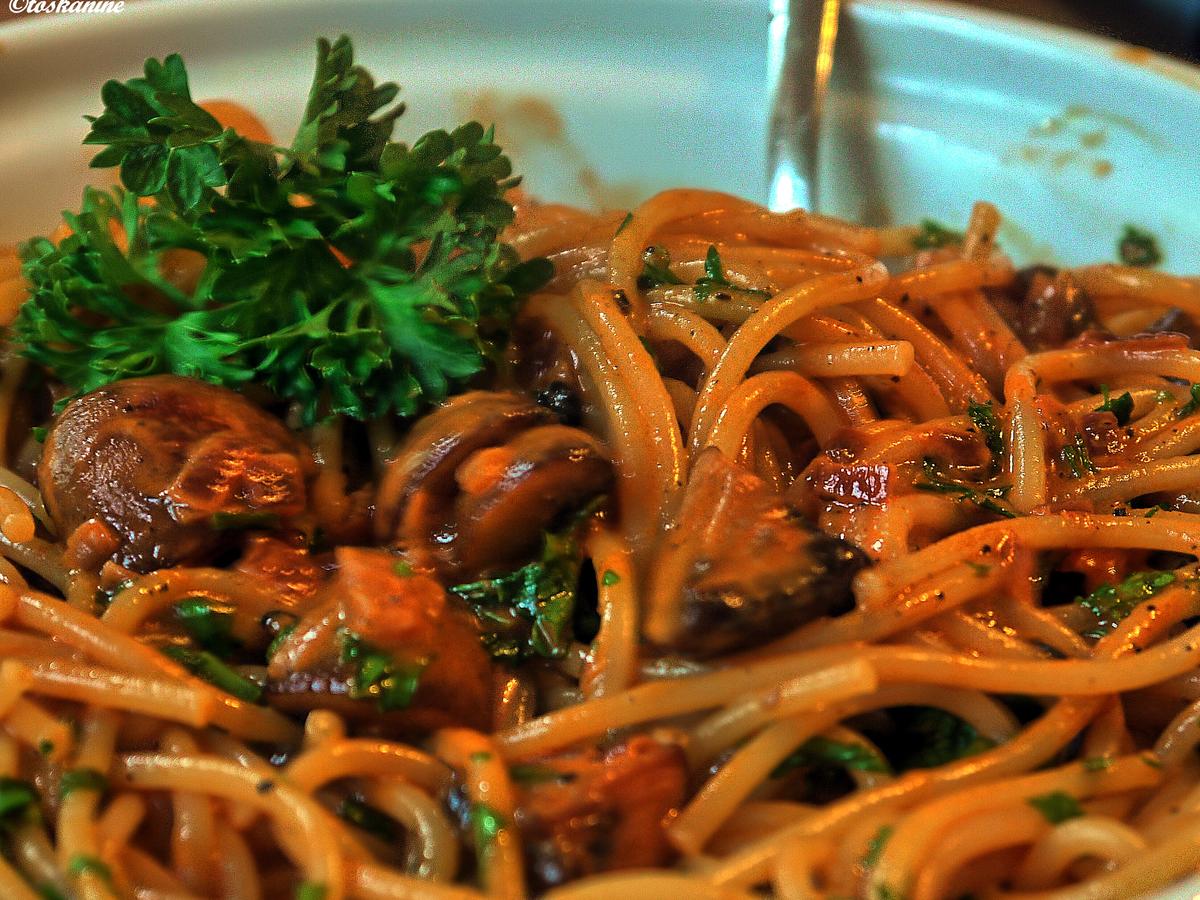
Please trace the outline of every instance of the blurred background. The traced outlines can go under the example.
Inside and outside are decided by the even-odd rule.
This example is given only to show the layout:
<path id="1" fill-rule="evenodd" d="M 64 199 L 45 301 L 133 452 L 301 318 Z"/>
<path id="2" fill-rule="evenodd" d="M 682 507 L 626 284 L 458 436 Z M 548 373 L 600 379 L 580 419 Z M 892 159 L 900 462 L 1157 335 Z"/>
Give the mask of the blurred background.
<path id="1" fill-rule="evenodd" d="M 1200 61 L 1200 0 L 1118 0 L 1112 3 L 1100 0 L 958 0 L 965 5 L 993 9 L 1106 35 L 1193 61 Z M 23 16 L 9 12 L 7 2 L 0 9 L 0 23 Z M 171 2 L 171 0 L 128 0 L 128 2 Z"/>

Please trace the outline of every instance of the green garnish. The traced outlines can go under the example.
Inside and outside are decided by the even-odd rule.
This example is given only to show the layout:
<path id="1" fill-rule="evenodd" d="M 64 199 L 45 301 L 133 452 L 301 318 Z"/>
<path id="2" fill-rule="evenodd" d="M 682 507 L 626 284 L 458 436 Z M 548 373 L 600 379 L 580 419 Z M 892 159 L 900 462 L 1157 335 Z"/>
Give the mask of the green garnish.
<path id="1" fill-rule="evenodd" d="M 644 268 L 637 280 L 637 288 L 644 291 L 667 285 L 681 285 L 685 283 L 680 277 L 670 270 L 670 253 L 664 248 L 653 246 L 646 249 L 643 255 Z"/>
<path id="2" fill-rule="evenodd" d="M 30 782 L 9 777 L 0 777 L 0 827 L 5 829 L 28 820 L 37 811 L 39 798 L 37 790 Z"/>
<path id="3" fill-rule="evenodd" d="M 729 299 L 728 292 L 733 291 L 770 300 L 771 294 L 766 291 L 738 286 L 729 281 L 726 275 L 718 252 L 715 246 L 709 245 L 704 264 L 705 275 L 698 279 L 693 288 L 694 298 L 699 301 L 711 300 L 716 295 L 726 294 L 725 299 Z"/>
<path id="4" fill-rule="evenodd" d="M 296 623 L 293 622 L 281 628 L 272 639 L 267 648 L 265 655 L 265 660 L 270 661 L 282 643 L 295 631 Z"/>
<path id="5" fill-rule="evenodd" d="M 1060 459 L 1068 467 L 1071 478 L 1080 478 L 1087 473 L 1095 474 L 1097 469 L 1089 454 L 1083 435 L 1077 433 L 1072 444 L 1063 447 L 1060 453 Z"/>
<path id="6" fill-rule="evenodd" d="M 894 831 L 894 827 L 889 825 L 882 825 L 868 843 L 867 850 L 861 860 L 862 868 L 870 869 L 876 865 L 888 840 Z"/>
<path id="7" fill-rule="evenodd" d="M 906 900 L 906 895 L 886 884 L 881 884 L 876 887 L 875 896 L 875 900 Z"/>
<path id="8" fill-rule="evenodd" d="M 602 584 L 605 586 L 612 586 L 620 583 L 621 579 L 618 573 L 608 568 L 604 573 L 602 577 Z"/>
<path id="9" fill-rule="evenodd" d="M 1029 798 L 1027 802 L 1038 810 L 1048 822 L 1056 825 L 1074 818 L 1080 817 L 1084 814 L 1079 802 L 1074 796 L 1062 791 L 1055 791 L 1046 794 Z"/>
<path id="10" fill-rule="evenodd" d="M 1144 267 L 1152 267 L 1160 263 L 1163 257 L 1156 238 L 1152 234 L 1128 223 L 1124 228 L 1117 244 L 1117 254 L 1122 263 L 1129 266 Z"/>
<path id="11" fill-rule="evenodd" d="M 86 873 L 94 874 L 110 885 L 112 884 L 112 875 L 111 870 L 102 860 L 95 856 L 87 854 L 77 853 L 70 857 L 67 868 L 69 874 L 75 877 L 79 877 Z"/>
<path id="12" fill-rule="evenodd" d="M 37 443 L 44 444 L 50 430 L 46 427 L 40 426 L 36 426 L 31 429 L 33 438 Z"/>
<path id="13" fill-rule="evenodd" d="M 103 146 L 92 166 L 119 167 L 123 188 L 86 190 L 80 212 L 64 215 L 74 233 L 56 245 L 37 237 L 22 249 L 31 294 L 13 326 L 24 355 L 47 367 L 78 395 L 127 377 L 172 372 L 230 386 L 256 381 L 299 408 L 307 424 L 330 412 L 367 420 L 391 412 L 409 416 L 444 398 L 498 355 L 518 299 L 549 281 L 554 269 L 544 258 L 523 262 L 498 236 L 515 214 L 504 193 L 516 184 L 509 161 L 480 123 L 427 134 L 410 146 L 388 140 L 402 107 L 390 106 L 398 90 L 393 84 L 378 85 L 354 60 L 349 38 L 318 42 L 317 74 L 299 130 L 291 147 L 261 145 L 225 128 L 192 100 L 183 61 L 176 55 L 145 62 L 145 77 L 103 85 L 104 108 L 84 142 Z M 165 280 L 158 265 L 163 252 L 178 249 L 201 253 L 205 267 L 194 292 L 185 292 Z"/>
<path id="14" fill-rule="evenodd" d="M 240 643 L 233 637 L 232 631 L 234 619 L 232 608 L 219 605 L 212 601 L 201 598 L 186 598 L 175 605 L 175 616 L 198 646 L 222 657 L 227 657 Z"/>
<path id="15" fill-rule="evenodd" d="M 1103 585 L 1086 596 L 1077 597 L 1075 601 L 1095 615 L 1101 627 L 1088 636 L 1099 637 L 1115 628 L 1117 624 L 1129 616 L 1138 605 L 1177 581 L 1175 573 L 1168 571 L 1139 571 L 1131 574 L 1120 583 Z"/>
<path id="16" fill-rule="evenodd" d="M 55 885 L 48 883 L 43 883 L 34 888 L 42 900 L 68 900 L 65 894 L 60 891 Z"/>
<path id="17" fill-rule="evenodd" d="M 843 742 L 819 736 L 810 739 L 778 764 L 772 772 L 771 777 L 778 778 L 797 768 L 806 768 L 819 765 L 836 766 L 851 770 L 885 773 L 890 773 L 891 769 L 886 760 L 869 747 L 860 744 Z"/>
<path id="18" fill-rule="evenodd" d="M 234 697 L 250 703 L 258 703 L 263 693 L 263 687 L 240 674 L 212 652 L 176 645 L 170 645 L 163 648 L 165 654 L 183 665 L 194 674 Z"/>
<path id="19" fill-rule="evenodd" d="M 923 219 L 919 224 L 919 231 L 913 240 L 913 249 L 933 249 L 951 245 L 961 244 L 965 238 L 964 233 L 949 228 L 932 219 Z"/>
<path id="20" fill-rule="evenodd" d="M 337 810 L 339 817 L 361 829 L 387 842 L 394 842 L 400 834 L 397 822 L 385 813 L 367 803 L 360 796 L 352 795 L 343 799 Z"/>
<path id="21" fill-rule="evenodd" d="M 1128 391 L 1114 399 L 1110 397 L 1108 385 L 1101 386 L 1104 403 L 1096 408 L 1095 412 L 1112 412 L 1116 418 L 1118 425 L 1126 425 L 1129 421 L 1133 412 L 1134 402 L 1132 396 Z"/>
<path id="22" fill-rule="evenodd" d="M 483 627 L 484 644 L 495 658 L 518 662 L 530 657 L 559 658 L 565 655 L 572 639 L 576 594 L 581 567 L 581 556 L 573 526 L 564 532 L 545 532 L 540 558 L 510 573 L 471 583 L 454 586 L 451 590 L 470 604 Z"/>
<path id="23" fill-rule="evenodd" d="M 1110 756 L 1095 756 L 1086 758 L 1083 762 L 1083 768 L 1089 772 L 1097 772 L 1106 770 L 1112 766 L 1114 759 Z"/>
<path id="24" fill-rule="evenodd" d="M 1005 449 L 1005 441 L 1001 425 L 991 402 L 979 403 L 973 400 L 968 402 L 968 416 L 983 438 L 986 447 L 996 460 L 1003 456 Z"/>
<path id="25" fill-rule="evenodd" d="M 37 749 L 38 753 L 43 756 L 49 756 L 55 751 L 55 745 L 53 741 L 49 739 L 42 739 L 38 742 Z"/>
<path id="26" fill-rule="evenodd" d="M 410 705 L 419 687 L 421 676 L 429 660 L 400 661 L 391 654 L 371 645 L 352 632 L 342 629 L 341 634 L 342 646 L 341 661 L 353 667 L 349 695 L 354 699 L 374 698 L 382 712 L 404 709 Z"/>
<path id="27" fill-rule="evenodd" d="M 1181 419 L 1193 414 L 1200 408 L 1200 384 L 1192 384 L 1190 390 L 1190 399 L 1176 410 L 1175 417 Z"/>
<path id="28" fill-rule="evenodd" d="M 614 237 L 621 234 L 625 229 L 633 220 L 634 217 L 632 212 L 627 212 L 615 232 Z"/>
<path id="29" fill-rule="evenodd" d="M 328 893 L 327 888 L 324 884 L 316 882 L 306 881 L 297 888 L 295 895 L 295 900 L 325 900 Z"/>
<path id="30" fill-rule="evenodd" d="M 920 490 L 951 495 L 962 501 L 969 502 L 989 512 L 1008 518 L 1016 518 L 1016 513 L 1002 502 L 1011 490 L 1011 485 L 974 486 L 947 478 L 940 471 L 935 460 L 927 456 L 923 461 L 922 468 L 923 476 L 914 482 L 914 487 Z"/>
<path id="31" fill-rule="evenodd" d="M 499 835 L 507 825 L 504 818 L 493 809 L 485 804 L 474 804 L 470 811 L 470 823 L 475 847 L 478 853 L 483 853 L 490 849 Z"/>
<path id="32" fill-rule="evenodd" d="M 87 790 L 103 793 L 108 790 L 108 780 L 106 776 L 96 769 L 83 767 L 66 771 L 61 778 L 59 792 L 60 797 L 65 798 L 76 791 Z"/>
<path id="33" fill-rule="evenodd" d="M 562 784 L 574 781 L 577 776 L 572 773 L 562 771 L 547 765 L 534 763 L 530 764 L 517 764 L 510 767 L 509 772 L 513 781 L 522 784 L 532 785 L 552 782 Z"/>
<path id="34" fill-rule="evenodd" d="M 904 733 L 908 738 L 908 747 L 915 748 L 905 754 L 904 759 L 896 761 L 896 768 L 903 770 L 914 768 L 933 768 L 986 751 L 995 745 L 992 741 L 980 735 L 972 725 L 956 716 L 939 708 L 931 707 L 914 708 L 913 716 L 904 724 Z"/>

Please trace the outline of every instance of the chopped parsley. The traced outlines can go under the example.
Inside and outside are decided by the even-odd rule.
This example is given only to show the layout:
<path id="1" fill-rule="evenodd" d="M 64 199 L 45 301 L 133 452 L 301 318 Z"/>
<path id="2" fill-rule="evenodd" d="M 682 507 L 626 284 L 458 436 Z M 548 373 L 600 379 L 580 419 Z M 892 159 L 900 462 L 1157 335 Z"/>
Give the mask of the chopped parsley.
<path id="1" fill-rule="evenodd" d="M 968 416 L 983 438 L 986 447 L 992 455 L 994 460 L 998 460 L 1005 453 L 1005 441 L 1001 425 L 991 402 L 980 403 L 973 400 L 968 402 Z"/>
<path id="2" fill-rule="evenodd" d="M 951 229 L 932 219 L 923 219 L 919 224 L 919 231 L 913 239 L 913 247 L 918 250 L 927 249 L 933 249 L 951 245 L 961 244 L 965 238 L 964 232 Z"/>
<path id="3" fill-rule="evenodd" d="M 517 764 L 510 767 L 509 772 L 513 781 L 520 784 L 533 785 L 548 783 L 564 784 L 575 780 L 575 774 L 557 769 L 548 765 L 531 763 L 529 764 Z"/>
<path id="4" fill-rule="evenodd" d="M 401 661 L 385 651 L 371 645 L 349 630 L 342 629 L 340 633 L 342 644 L 341 661 L 352 668 L 349 696 L 354 699 L 374 698 L 382 712 L 404 709 L 410 706 L 419 686 L 421 676 L 429 660 Z"/>
<path id="5" fill-rule="evenodd" d="M 1162 261 L 1163 257 L 1156 238 L 1150 233 L 1131 224 L 1126 224 L 1117 243 L 1117 253 L 1120 260 L 1124 265 L 1139 267 L 1152 267 L 1157 265 Z"/>
<path id="6" fill-rule="evenodd" d="M 59 791 L 60 797 L 65 798 L 77 791 L 83 790 L 94 791 L 101 794 L 108 790 L 108 779 L 104 774 L 93 768 L 84 767 L 66 771 L 61 778 Z"/>
<path id="7" fill-rule="evenodd" d="M 30 782 L 9 777 L 0 777 L 0 827 L 5 829 L 28 820 L 35 814 L 38 808 L 39 795 L 34 785 Z"/>
<path id="8" fill-rule="evenodd" d="M 1100 628 L 1088 635 L 1098 637 L 1115 628 L 1117 624 L 1129 616 L 1139 604 L 1176 582 L 1177 575 L 1170 571 L 1139 571 L 1131 574 L 1120 583 L 1103 585 L 1086 596 L 1076 597 L 1076 602 L 1094 614 L 1099 621 Z"/>
<path id="9" fill-rule="evenodd" d="M 1062 791 L 1056 791 L 1029 798 L 1027 802 L 1041 813 L 1048 822 L 1056 825 L 1074 818 L 1082 817 L 1083 811 L 1078 801 L 1074 796 Z"/>
<path id="10" fill-rule="evenodd" d="M 1097 772 L 1106 770 L 1112 766 L 1114 759 L 1110 756 L 1095 756 L 1086 758 L 1083 762 L 1083 768 L 1089 772 Z"/>
<path id="11" fill-rule="evenodd" d="M 537 560 L 506 574 L 452 587 L 452 591 L 465 600 L 473 609 L 483 628 L 482 640 L 494 658 L 518 662 L 530 657 L 560 658 L 566 654 L 573 634 L 572 626 L 582 561 L 573 526 L 562 532 L 546 532 L 543 537 L 542 552 Z"/>
<path id="12" fill-rule="evenodd" d="M 985 751 L 993 747 L 995 743 L 980 735 L 972 725 L 947 711 L 934 707 L 914 707 L 894 710 L 892 714 L 905 742 L 894 751 L 890 751 L 892 763 L 897 770 L 904 771 L 915 768 L 935 768 Z"/>
<path id="13" fill-rule="evenodd" d="M 971 503 L 989 512 L 1008 518 L 1016 518 L 1016 513 L 1004 503 L 1004 499 L 1011 490 L 1011 485 L 974 486 L 948 478 L 941 473 L 935 460 L 927 456 L 922 463 L 922 476 L 914 481 L 914 487 L 919 490 L 954 496 L 959 500 Z"/>
<path id="14" fill-rule="evenodd" d="M 1087 474 L 1095 474 L 1097 469 L 1089 454 L 1083 435 L 1077 433 L 1072 443 L 1062 448 L 1060 452 L 1060 458 L 1073 478 L 1080 478 Z"/>
<path id="15" fill-rule="evenodd" d="M 621 234 L 628 226 L 632 222 L 634 217 L 632 212 L 627 212 L 614 233 L 614 237 Z"/>
<path id="16" fill-rule="evenodd" d="M 70 857 L 67 868 L 69 874 L 75 877 L 79 877 L 86 873 L 94 874 L 109 885 L 113 882 L 111 869 L 98 857 L 87 854 L 77 853 Z"/>
<path id="17" fill-rule="evenodd" d="M 620 583 L 621 579 L 618 573 L 611 569 L 607 569 L 602 576 L 602 584 L 605 586 L 613 586 Z"/>
<path id="18" fill-rule="evenodd" d="M 866 852 L 861 860 L 861 864 L 866 870 L 874 867 L 878 862 L 887 843 L 894 831 L 894 827 L 890 825 L 882 825 L 868 843 Z"/>
<path id="19" fill-rule="evenodd" d="M 795 769 L 822 765 L 842 767 L 846 769 L 890 774 L 891 769 L 886 760 L 871 748 L 860 744 L 844 742 L 818 736 L 807 741 L 777 765 L 771 774 L 772 778 L 778 778 Z"/>
<path id="20" fill-rule="evenodd" d="M 337 810 L 339 817 L 364 831 L 390 843 L 396 841 L 401 832 L 396 821 L 389 816 L 368 803 L 361 796 L 351 795 L 343 799 Z"/>
<path id="21" fill-rule="evenodd" d="M 473 841 L 477 852 L 483 853 L 490 849 L 506 825 L 504 818 L 487 804 L 475 804 L 471 807 L 470 819 Z"/>
<path id="22" fill-rule="evenodd" d="M 706 254 L 704 265 L 705 275 L 698 279 L 693 288 L 694 298 L 699 301 L 711 300 L 715 296 L 719 299 L 729 299 L 728 292 L 734 291 L 768 300 L 771 295 L 766 291 L 738 286 L 729 281 L 724 272 L 724 268 L 716 246 L 710 245 Z"/>
<path id="23" fill-rule="evenodd" d="M 162 649 L 165 654 L 183 665 L 194 674 L 229 694 L 248 703 L 257 703 L 262 698 L 263 690 L 262 686 L 239 673 L 212 652 L 179 645 L 168 645 Z"/>
<path id="24" fill-rule="evenodd" d="M 328 895 L 327 887 L 323 884 L 318 882 L 306 881 L 297 888 L 295 895 L 295 900 L 324 900 Z"/>
<path id="25" fill-rule="evenodd" d="M 1191 415 L 1200 409 L 1200 384 L 1193 384 L 1190 388 L 1190 399 L 1176 410 L 1175 417 L 1181 419 Z"/>
<path id="26" fill-rule="evenodd" d="M 240 643 L 232 635 L 233 620 L 233 609 L 204 598 L 186 598 L 176 604 L 174 612 L 176 617 L 199 647 L 223 657 L 228 656 Z"/>
<path id="27" fill-rule="evenodd" d="M 1114 399 L 1110 397 L 1108 385 L 1101 385 L 1104 403 L 1096 408 L 1095 412 L 1112 412 L 1119 425 L 1126 425 L 1130 420 L 1133 410 L 1134 404 L 1132 396 L 1128 391 Z"/>
<path id="28" fill-rule="evenodd" d="M 80 395 L 127 377 L 170 372 L 233 387 L 256 381 L 299 409 L 306 424 L 332 413 L 366 420 L 390 413 L 412 416 L 462 386 L 501 352 L 517 302 L 552 278 L 554 268 L 545 258 L 523 262 L 499 236 L 515 215 L 505 193 L 519 182 L 492 133 L 477 122 L 426 134 L 410 145 L 389 140 L 402 109 L 395 84 L 378 84 L 355 60 L 349 38 L 318 41 L 316 73 L 297 134 L 289 147 L 257 143 L 224 126 L 191 99 L 188 75 L 180 56 L 146 60 L 143 77 L 106 83 L 100 91 L 104 106 L 83 143 L 102 147 L 91 165 L 119 168 L 121 188 L 85 190 L 81 209 L 63 216 L 72 233 L 57 244 L 37 237 L 21 248 L 30 294 L 12 329 L 21 351 Z M 201 254 L 204 269 L 195 290 L 183 290 L 162 275 L 159 260 L 172 249 Z"/>
<path id="29" fill-rule="evenodd" d="M 637 287 L 644 291 L 667 285 L 680 285 L 685 284 L 684 280 L 670 270 L 671 261 L 669 252 L 664 248 L 656 246 L 650 246 L 643 252 L 643 270 L 637 281 Z"/>

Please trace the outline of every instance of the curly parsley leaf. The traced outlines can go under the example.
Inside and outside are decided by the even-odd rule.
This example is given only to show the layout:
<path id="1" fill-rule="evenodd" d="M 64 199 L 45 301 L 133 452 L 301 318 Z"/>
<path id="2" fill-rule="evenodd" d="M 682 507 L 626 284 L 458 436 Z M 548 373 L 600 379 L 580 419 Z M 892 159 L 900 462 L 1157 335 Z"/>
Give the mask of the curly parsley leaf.
<path id="1" fill-rule="evenodd" d="M 444 398 L 498 356 L 517 302 L 551 278 L 554 269 L 544 258 L 522 262 L 499 235 L 514 217 L 504 193 L 519 182 L 490 131 L 471 121 L 451 132 L 432 131 L 410 145 L 389 141 L 402 107 L 393 105 L 395 85 L 378 85 L 354 60 L 349 40 L 318 44 L 318 68 L 306 111 L 292 147 L 274 147 L 249 140 L 220 124 L 191 99 L 186 70 L 178 56 L 146 61 L 145 77 L 103 86 L 104 113 L 93 119 L 86 143 L 104 145 L 92 165 L 120 168 L 123 188 L 85 191 L 81 212 L 64 217 L 73 233 L 57 244 L 38 237 L 23 247 L 24 272 L 32 291 L 13 328 L 24 352 L 80 395 L 122 378 L 169 372 L 230 386 L 256 381 L 299 407 L 307 423 L 331 412 L 365 420 L 392 412 L 408 416 Z M 202 273 L 194 290 L 185 293 L 161 275 L 163 253 L 186 250 L 201 255 Z"/>

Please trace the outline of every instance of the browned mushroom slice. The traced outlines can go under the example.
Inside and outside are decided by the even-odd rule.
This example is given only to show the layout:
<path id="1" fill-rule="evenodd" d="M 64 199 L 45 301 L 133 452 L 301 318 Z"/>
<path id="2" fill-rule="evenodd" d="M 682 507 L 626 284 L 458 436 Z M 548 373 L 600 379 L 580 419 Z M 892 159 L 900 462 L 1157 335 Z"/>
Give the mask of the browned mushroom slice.
<path id="1" fill-rule="evenodd" d="M 817 531 L 757 476 L 733 463 L 714 447 L 697 457 L 682 504 L 652 568 L 652 596 L 681 598 L 673 634 L 651 636 L 676 650 L 701 657 L 748 647 L 780 635 L 817 617 L 847 609 L 852 603 L 851 578 L 865 563 L 865 556 L 851 545 Z"/>
<path id="2" fill-rule="evenodd" d="M 303 511 L 306 501 L 305 477 L 311 467 L 311 456 L 280 422 L 237 393 L 196 380 L 166 375 L 117 382 L 70 403 L 48 434 L 38 476 L 48 510 L 62 533 L 69 536 L 82 526 L 108 530 L 115 561 L 140 571 L 203 560 L 219 546 L 223 535 L 213 525 L 223 518 L 243 521 L 292 516 Z"/>
<path id="3" fill-rule="evenodd" d="M 490 723 L 493 691 L 491 662 L 481 644 L 470 614 L 431 577 L 411 570 L 398 556 L 382 550 L 341 547 L 335 552 L 337 571 L 320 596 L 325 600 L 313 607 L 276 651 L 268 670 L 268 700 L 272 705 L 291 710 L 332 709 L 357 720 L 376 722 L 381 730 L 423 731 L 454 724 L 483 728 Z M 355 685 L 356 666 L 345 654 L 346 633 L 401 667 L 415 666 L 420 672 L 415 693 L 405 708 L 383 709 L 374 696 L 362 697 L 364 685 Z"/>
<path id="4" fill-rule="evenodd" d="M 604 491 L 612 481 L 612 468 L 596 440 L 583 431 L 554 423 L 552 413 L 515 394 L 475 392 L 457 397 L 418 424 L 385 475 L 378 494 L 377 533 L 380 540 L 390 540 L 445 575 L 461 579 L 516 563 L 536 550 L 544 529 L 564 513 Z"/>
<path id="5" fill-rule="evenodd" d="M 661 866 L 673 855 L 664 830 L 666 818 L 684 801 L 687 784 L 686 761 L 680 748 L 640 736 L 603 754 L 593 752 L 515 767 L 513 776 L 520 789 L 516 818 L 522 834 L 532 880 L 537 888 L 547 888 L 603 871 Z"/>
<path id="6" fill-rule="evenodd" d="M 474 451 L 502 443 L 525 428 L 554 421 L 551 413 L 517 394 L 475 391 L 457 396 L 423 418 L 414 426 L 384 475 L 377 495 L 375 529 L 379 541 L 395 540 L 402 545 L 419 545 L 443 524 L 438 519 L 444 505 L 452 502 L 458 488 L 454 478 L 457 467 Z"/>
<path id="7" fill-rule="evenodd" d="M 990 291 L 989 295 L 999 311 L 1026 346 L 1033 350 L 1053 348 L 1095 326 L 1097 321 L 1092 303 L 1088 295 L 1075 281 L 1070 272 L 1040 265 L 1021 270 L 1008 289 Z"/>
<path id="8" fill-rule="evenodd" d="M 504 445 L 476 452 L 459 467 L 456 477 L 461 492 L 456 502 L 459 564 L 464 571 L 476 572 L 486 567 L 497 567 L 521 561 L 536 549 L 542 531 L 565 511 L 574 509 L 606 490 L 612 482 L 612 467 L 593 437 L 578 429 L 556 424 L 530 429 Z"/>

